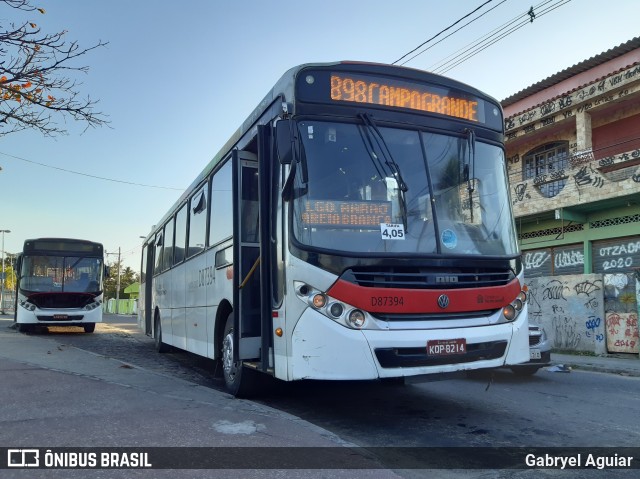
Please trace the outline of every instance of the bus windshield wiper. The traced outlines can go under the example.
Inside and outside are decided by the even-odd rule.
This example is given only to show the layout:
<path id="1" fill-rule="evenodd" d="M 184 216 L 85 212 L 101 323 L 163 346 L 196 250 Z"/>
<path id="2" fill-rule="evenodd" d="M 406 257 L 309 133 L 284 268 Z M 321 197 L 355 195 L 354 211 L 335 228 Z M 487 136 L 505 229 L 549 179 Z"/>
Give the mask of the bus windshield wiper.
<path id="1" fill-rule="evenodd" d="M 397 181 L 398 185 L 402 192 L 407 192 L 408 188 L 402 177 L 399 166 L 395 161 L 382 134 L 370 114 L 360 114 L 359 116 L 364 122 L 366 127 L 375 133 L 374 137 L 383 156 L 387 165 L 388 165 Z"/>
<path id="2" fill-rule="evenodd" d="M 474 183 L 475 177 L 475 132 L 471 129 L 465 129 L 465 133 L 467 134 L 467 145 L 468 155 L 466 163 L 465 161 L 464 172 L 465 178 L 467 182 L 467 187 L 469 198 L 469 205 L 471 217 L 471 223 L 474 224 L 473 211 L 473 193 L 475 189 Z"/>
<path id="3" fill-rule="evenodd" d="M 382 134 L 370 114 L 366 113 L 357 115 L 363 121 L 369 144 L 371 159 L 379 173 L 384 173 L 384 176 L 388 176 L 384 166 L 375 153 L 375 149 L 371 137 L 374 138 L 379 150 L 384 158 L 384 162 L 391 172 L 391 175 L 395 180 L 398 186 L 399 194 L 398 194 L 403 226 L 406 232 L 408 225 L 406 200 L 404 194 L 408 191 L 408 187 L 403 178 L 399 166 L 394 159 L 386 142 Z"/>

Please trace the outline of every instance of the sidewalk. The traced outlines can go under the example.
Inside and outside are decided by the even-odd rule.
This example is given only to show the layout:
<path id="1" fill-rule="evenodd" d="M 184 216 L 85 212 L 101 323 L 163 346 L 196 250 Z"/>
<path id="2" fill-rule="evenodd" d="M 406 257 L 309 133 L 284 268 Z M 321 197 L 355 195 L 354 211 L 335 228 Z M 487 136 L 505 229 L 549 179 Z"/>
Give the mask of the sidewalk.
<path id="1" fill-rule="evenodd" d="M 373 479 L 398 478 L 393 471 L 382 469 L 376 460 L 365 456 L 346 452 L 351 445 L 332 433 L 290 414 L 252 402 L 233 398 L 229 394 L 63 344 L 49 338 L 22 334 L 11 328 L 13 318 L 3 315 L 0 319 L 0 422 L 0 448 L 123 447 L 201 447 L 247 448 L 248 454 L 255 448 L 269 447 L 284 448 L 320 448 L 335 454 L 338 467 L 330 472 L 332 477 L 365 477 Z M 240 476 L 232 471 L 164 471 L 154 470 L 154 474 L 143 477 L 270 477 L 267 471 L 245 471 Z M 86 477 L 64 471 L 32 470 L 30 477 Z M 288 470 L 287 477 L 326 478 L 326 471 Z M 136 474 L 122 476 L 123 471 L 103 471 L 102 477 L 142 477 Z M 356 461 L 363 470 L 341 469 L 344 460 Z M 22 477 L 19 470 L 1 470 L 2 478 Z"/>
<path id="2" fill-rule="evenodd" d="M 621 355 L 593 356 L 587 356 L 555 353 L 551 352 L 551 361 L 554 366 L 559 365 L 563 365 L 569 367 L 574 370 L 582 370 L 623 375 L 627 376 L 640 377 L 640 359 L 638 355 L 627 354 Z"/>

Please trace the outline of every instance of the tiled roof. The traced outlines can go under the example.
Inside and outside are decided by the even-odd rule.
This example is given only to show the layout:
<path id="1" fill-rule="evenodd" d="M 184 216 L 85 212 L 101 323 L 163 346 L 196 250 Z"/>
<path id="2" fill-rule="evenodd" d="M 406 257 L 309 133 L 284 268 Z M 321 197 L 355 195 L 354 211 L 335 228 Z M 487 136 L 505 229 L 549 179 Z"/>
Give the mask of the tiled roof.
<path id="1" fill-rule="evenodd" d="M 506 107 L 543 90 L 574 76 L 627 53 L 636 49 L 640 48 L 640 36 L 635 38 L 565 69 L 538 82 L 508 97 L 501 101 L 502 106 Z"/>

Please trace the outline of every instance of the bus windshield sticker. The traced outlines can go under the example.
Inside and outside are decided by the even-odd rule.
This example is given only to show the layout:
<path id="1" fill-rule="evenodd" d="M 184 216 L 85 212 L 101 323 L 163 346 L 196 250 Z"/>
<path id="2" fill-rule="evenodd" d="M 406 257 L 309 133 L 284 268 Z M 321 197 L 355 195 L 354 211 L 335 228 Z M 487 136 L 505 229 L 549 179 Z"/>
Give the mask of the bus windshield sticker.
<path id="1" fill-rule="evenodd" d="M 398 224 L 380 223 L 381 232 L 381 236 L 383 240 L 405 240 L 405 232 L 404 228 L 402 224 Z"/>
<path id="2" fill-rule="evenodd" d="M 442 244 L 449 249 L 454 249 L 457 245 L 457 236 L 454 231 L 450 229 L 446 229 L 441 233 Z"/>
<path id="3" fill-rule="evenodd" d="M 301 217 L 303 225 L 317 227 L 319 226 L 341 228 L 377 229 L 381 223 L 391 223 L 391 213 L 392 209 L 390 201 L 350 201 L 328 200 L 306 200 L 304 204 L 304 210 Z"/>

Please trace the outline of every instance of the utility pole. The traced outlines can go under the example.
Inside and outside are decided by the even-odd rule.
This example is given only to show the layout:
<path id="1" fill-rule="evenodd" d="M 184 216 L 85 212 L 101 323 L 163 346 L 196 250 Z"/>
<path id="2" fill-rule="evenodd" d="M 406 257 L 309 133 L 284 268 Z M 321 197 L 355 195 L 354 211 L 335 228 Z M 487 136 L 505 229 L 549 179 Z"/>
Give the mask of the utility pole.
<path id="1" fill-rule="evenodd" d="M 9 233 L 12 231 L 3 229 L 4 230 L 0 230 L 0 233 L 2 233 L 2 241 L 1 245 L 2 255 L 2 275 L 0 283 L 0 314 L 5 314 L 4 307 L 4 295 L 5 273 L 5 262 L 4 239 L 5 233 Z"/>
<path id="2" fill-rule="evenodd" d="M 120 272 L 121 264 L 120 266 L 121 254 L 121 249 L 119 246 L 118 251 L 117 276 L 116 295 L 116 314 L 119 314 L 119 301 L 120 297 L 119 293 L 120 289 Z"/>

